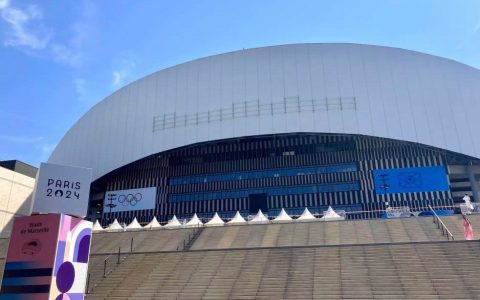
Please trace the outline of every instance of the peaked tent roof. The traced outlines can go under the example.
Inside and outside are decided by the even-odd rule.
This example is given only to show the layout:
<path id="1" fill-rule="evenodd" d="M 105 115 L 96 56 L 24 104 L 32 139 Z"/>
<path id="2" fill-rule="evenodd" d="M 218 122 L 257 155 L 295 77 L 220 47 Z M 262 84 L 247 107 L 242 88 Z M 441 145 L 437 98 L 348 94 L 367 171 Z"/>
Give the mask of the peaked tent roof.
<path id="1" fill-rule="evenodd" d="M 330 205 L 327 211 L 326 211 L 321 219 L 326 221 L 331 220 L 344 220 L 345 218 L 339 215 L 335 212 L 331 206 Z"/>
<path id="2" fill-rule="evenodd" d="M 246 221 L 241 215 L 239 211 L 237 211 L 235 215 L 227 224 L 232 225 L 239 225 L 248 223 Z"/>
<path id="3" fill-rule="evenodd" d="M 171 220 L 169 220 L 167 224 L 163 227 L 166 228 L 177 228 L 182 226 L 182 225 L 178 220 L 176 216 L 174 215 Z"/>
<path id="4" fill-rule="evenodd" d="M 316 218 L 312 215 L 308 209 L 309 208 L 305 208 L 304 212 L 302 214 L 297 220 L 302 221 L 316 220 Z"/>
<path id="5" fill-rule="evenodd" d="M 97 219 L 94 224 L 92 229 L 94 233 L 95 232 L 99 232 L 104 230 L 104 229 L 100 224 L 98 220 L 99 219 Z"/>
<path id="6" fill-rule="evenodd" d="M 136 217 L 134 217 L 133 221 L 125 228 L 128 230 L 135 230 L 142 229 L 142 227 L 138 222 Z"/>
<path id="7" fill-rule="evenodd" d="M 124 229 L 119 223 L 117 219 L 115 218 L 113 222 L 113 223 L 110 224 L 106 230 L 109 231 L 118 231 L 122 230 L 123 231 Z"/>
<path id="8" fill-rule="evenodd" d="M 283 208 L 282 208 L 279 214 L 272 222 L 276 223 L 279 222 L 287 222 L 292 221 L 292 219 L 286 212 Z"/>
<path id="9" fill-rule="evenodd" d="M 225 223 L 219 216 L 217 212 L 216 212 L 212 219 L 205 224 L 205 226 L 221 226 L 225 224 Z"/>
<path id="10" fill-rule="evenodd" d="M 253 224 L 258 223 L 256 224 L 263 223 L 268 223 L 269 221 L 269 219 L 263 214 L 261 210 L 260 209 L 256 215 L 255 215 L 253 219 L 248 222 Z"/>
<path id="11" fill-rule="evenodd" d="M 192 227 L 203 226 L 203 224 L 199 218 L 198 217 L 196 213 L 195 213 L 193 217 L 192 217 L 190 221 L 185 224 L 186 227 Z"/>
<path id="12" fill-rule="evenodd" d="M 144 227 L 144 228 L 149 229 L 160 228 L 162 227 L 155 216 L 154 216 L 150 223 L 145 226 Z"/>

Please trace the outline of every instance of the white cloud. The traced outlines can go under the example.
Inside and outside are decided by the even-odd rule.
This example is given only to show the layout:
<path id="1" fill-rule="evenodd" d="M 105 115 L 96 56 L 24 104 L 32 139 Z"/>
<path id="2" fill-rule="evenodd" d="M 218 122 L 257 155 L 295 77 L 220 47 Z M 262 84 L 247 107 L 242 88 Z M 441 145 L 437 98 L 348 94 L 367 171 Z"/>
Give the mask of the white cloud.
<path id="1" fill-rule="evenodd" d="M 68 47 L 64 45 L 58 44 L 53 44 L 51 48 L 53 56 L 55 61 L 68 65 L 72 67 L 79 68 L 83 65 L 83 53 L 78 48 L 72 47 Z"/>
<path id="2" fill-rule="evenodd" d="M 81 68 L 85 60 L 85 45 L 95 34 L 99 18 L 97 8 L 92 1 L 83 1 L 79 10 L 80 13 L 78 19 L 72 24 L 71 29 L 72 34 L 69 40 L 62 42 L 53 43 L 51 49 L 55 61 L 77 68 Z"/>
<path id="3" fill-rule="evenodd" d="M 119 67 L 115 69 L 112 73 L 112 87 L 116 88 L 124 84 L 131 76 L 132 69 L 136 66 L 135 62 L 131 60 L 124 59 L 119 62 Z"/>
<path id="4" fill-rule="evenodd" d="M 0 0 L 0 17 L 10 26 L 10 30 L 7 34 L 8 36 L 4 43 L 5 46 L 19 47 L 18 46 L 31 48 L 36 50 L 45 48 L 50 40 L 52 34 L 51 30 L 47 28 L 41 23 L 35 21 L 43 19 L 43 14 L 39 7 L 34 5 L 30 5 L 23 9 L 12 7 L 8 0 Z"/>
<path id="5" fill-rule="evenodd" d="M 81 102 L 84 102 L 89 103 L 90 99 L 92 98 L 88 96 L 91 95 L 88 90 L 88 82 L 86 79 L 82 78 L 75 78 L 73 81 L 73 85 L 77 96 L 77 100 Z"/>
<path id="6" fill-rule="evenodd" d="M 87 81 L 83 78 L 75 78 L 73 82 L 74 84 L 76 93 L 80 95 L 84 95 L 86 93 L 86 89 Z"/>
<path id="7" fill-rule="evenodd" d="M 87 0 L 80 1 L 77 10 L 78 14 L 76 19 L 71 23 L 70 30 L 70 35 L 66 38 L 58 38 L 53 39 L 54 33 L 54 29 L 45 26 L 43 13 L 39 6 L 33 5 L 12 5 L 11 0 L 0 0 L 0 19 L 7 23 L 9 27 L 6 32 L 3 44 L 8 47 L 15 47 L 19 48 L 24 52 L 29 55 L 53 59 L 56 62 L 75 68 L 81 68 L 85 61 L 85 44 L 91 41 L 96 34 L 98 26 L 99 20 L 98 8 L 93 1 Z"/>
<path id="8" fill-rule="evenodd" d="M 44 136 L 20 136 L 0 135 L 0 141 L 4 143 L 8 143 L 21 144 L 23 148 L 28 147 L 32 153 L 37 153 L 38 157 L 39 157 L 40 161 L 46 161 L 53 151 L 58 144 L 53 144 L 46 142 Z M 0 156 L 11 158 L 21 159 L 22 158 L 21 154 L 8 155 L 4 153 L 0 153 Z"/>
<path id="9" fill-rule="evenodd" d="M 39 152 L 41 152 L 39 156 L 40 158 L 40 162 L 42 162 L 47 161 L 54 149 L 56 148 L 57 144 L 43 143 L 41 143 L 39 144 L 35 147 L 41 151 Z"/>
<path id="10" fill-rule="evenodd" d="M 124 70 L 121 70 L 113 71 L 112 76 L 112 85 L 116 87 L 117 86 L 121 85 L 128 76 L 129 74 L 128 70 L 122 69 Z"/>
<path id="11" fill-rule="evenodd" d="M 9 0 L 0 0 L 0 10 L 7 8 L 9 6 L 10 2 Z"/>
<path id="12" fill-rule="evenodd" d="M 49 156 L 53 150 L 54 150 L 57 145 L 58 144 L 41 144 L 40 147 L 41 150 L 43 155 Z"/>
<path id="13" fill-rule="evenodd" d="M 28 144 L 33 143 L 37 143 L 43 140 L 44 138 L 41 136 L 32 137 L 26 136 L 9 136 L 1 135 L 0 138 L 0 140 L 13 143 L 24 143 Z"/>

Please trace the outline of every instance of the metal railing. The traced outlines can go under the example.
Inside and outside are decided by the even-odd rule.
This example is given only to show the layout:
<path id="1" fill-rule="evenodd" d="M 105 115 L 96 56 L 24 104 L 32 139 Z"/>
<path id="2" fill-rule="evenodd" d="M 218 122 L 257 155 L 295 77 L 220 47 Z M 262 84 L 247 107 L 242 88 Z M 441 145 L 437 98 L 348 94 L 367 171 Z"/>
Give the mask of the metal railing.
<path id="1" fill-rule="evenodd" d="M 128 254 L 133 253 L 134 243 L 134 239 L 132 236 L 130 244 L 130 252 L 121 252 L 121 247 L 118 247 L 118 252 L 114 254 L 109 254 L 103 261 L 103 278 L 105 278 L 115 270 L 128 256 Z M 184 251 L 188 250 L 191 245 L 198 237 L 204 227 L 196 226 L 191 234 L 190 232 L 183 241 L 183 248 L 179 250 L 180 244 L 177 248 L 177 251 Z M 87 281 L 86 285 L 85 294 L 89 294 L 93 289 L 96 285 L 91 288 L 90 289 L 91 275 L 90 271 L 87 275 Z M 116 262 L 114 261 L 116 257 Z M 113 259 L 113 264 L 111 263 Z"/>
<path id="2" fill-rule="evenodd" d="M 223 107 L 218 109 L 194 113 L 181 113 L 177 112 L 154 116 L 152 131 L 154 132 L 172 128 L 185 127 L 189 126 L 235 119 L 263 116 L 270 116 L 282 114 L 323 111 L 327 111 L 358 110 L 355 96 L 341 97 L 329 97 L 318 99 L 302 99 L 298 96 L 286 97 L 280 101 L 264 103 L 259 100 L 236 102 L 227 107 Z"/>
<path id="3" fill-rule="evenodd" d="M 121 250 L 121 247 L 118 247 L 118 252 L 115 254 L 109 254 L 103 261 L 103 274 L 102 278 L 105 278 L 110 274 L 127 258 L 129 253 L 134 253 L 133 252 L 133 248 L 134 240 L 132 236 L 130 246 L 130 252 L 128 253 L 123 252 L 122 254 Z M 90 271 L 87 275 L 87 281 L 86 285 L 85 294 L 89 294 L 92 290 L 90 288 L 91 275 Z M 115 263 L 115 259 L 116 257 L 116 261 Z M 124 255 L 123 257 L 121 256 Z M 113 264 L 112 262 L 113 259 Z"/>
<path id="4" fill-rule="evenodd" d="M 182 251 L 188 251 L 192 245 L 193 243 L 198 237 L 203 229 L 203 227 L 199 227 L 201 226 L 199 225 L 196 227 L 195 227 L 192 233 L 193 234 L 188 234 L 188 238 L 183 240 L 183 246 Z M 178 246 L 177 249 L 178 251 Z"/>
<path id="5" fill-rule="evenodd" d="M 429 205 L 429 207 L 433 215 L 433 223 L 437 224 L 437 228 L 441 230 L 442 231 L 442 235 L 446 235 L 448 240 L 454 240 L 454 236 L 451 233 L 447 227 L 436 213 L 434 209 Z"/>

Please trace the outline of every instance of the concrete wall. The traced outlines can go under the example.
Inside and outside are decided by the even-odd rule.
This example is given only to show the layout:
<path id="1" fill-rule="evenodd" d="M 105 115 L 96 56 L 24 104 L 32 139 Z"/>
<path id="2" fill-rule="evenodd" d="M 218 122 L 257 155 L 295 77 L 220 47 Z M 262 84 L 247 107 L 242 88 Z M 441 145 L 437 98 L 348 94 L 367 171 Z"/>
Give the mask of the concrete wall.
<path id="1" fill-rule="evenodd" d="M 32 193 L 34 188 L 35 180 L 34 178 L 0 167 L 0 237 L 8 237 L 12 226 L 13 218 L 18 215 L 29 215 L 31 211 Z"/>

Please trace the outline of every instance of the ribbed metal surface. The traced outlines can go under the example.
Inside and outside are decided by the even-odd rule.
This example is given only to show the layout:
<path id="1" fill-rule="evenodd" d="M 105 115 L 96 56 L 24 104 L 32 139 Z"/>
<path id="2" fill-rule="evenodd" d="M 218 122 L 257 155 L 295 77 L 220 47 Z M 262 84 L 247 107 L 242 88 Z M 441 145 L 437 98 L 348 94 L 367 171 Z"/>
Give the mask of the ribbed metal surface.
<path id="1" fill-rule="evenodd" d="M 475 136 L 477 113 L 480 109 L 480 71 L 453 61 L 416 52 L 393 48 L 350 44 L 297 44 L 244 50 L 200 59 L 163 70 L 141 79 L 119 90 L 96 105 L 71 128 L 51 155 L 49 162 L 93 168 L 94 180 L 127 164 L 156 153 L 196 143 L 228 138 L 294 132 L 342 133 L 382 137 L 421 143 L 480 158 L 480 140 Z"/>

